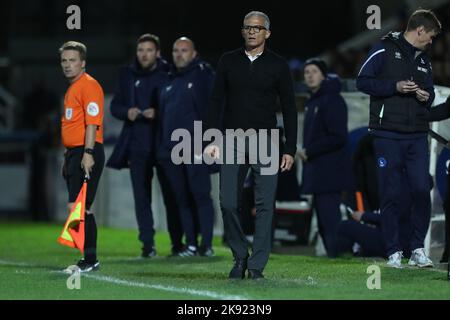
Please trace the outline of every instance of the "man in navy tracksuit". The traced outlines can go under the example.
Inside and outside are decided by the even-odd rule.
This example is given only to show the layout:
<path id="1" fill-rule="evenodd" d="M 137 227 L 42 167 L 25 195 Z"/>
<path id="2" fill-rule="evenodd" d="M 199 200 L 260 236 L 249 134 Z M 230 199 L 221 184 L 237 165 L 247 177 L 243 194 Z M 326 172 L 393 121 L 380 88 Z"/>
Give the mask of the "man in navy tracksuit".
<path id="1" fill-rule="evenodd" d="M 214 254 L 212 247 L 214 212 L 211 196 L 210 168 L 205 164 L 194 162 L 194 151 L 188 155 L 190 164 L 184 162 L 176 165 L 171 157 L 172 149 L 182 141 L 171 141 L 172 132 L 177 129 L 184 129 L 189 132 L 193 144 L 194 130 L 194 121 L 204 121 L 214 75 L 209 65 L 199 59 L 193 43 L 190 39 L 183 37 L 175 41 L 173 48 L 173 57 L 175 68 L 170 74 L 169 84 L 162 89 L 160 100 L 161 112 L 161 125 L 158 135 L 159 144 L 158 151 L 158 159 L 165 171 L 175 194 L 186 239 L 187 248 L 178 255 L 184 257 L 194 256 L 198 254 L 209 257 Z M 200 232 L 202 237 L 199 249 L 197 245 L 197 238 L 195 230 L 195 215 L 197 215 Z M 193 210 L 190 204 L 190 197 L 194 202 L 197 210 Z"/>
<path id="2" fill-rule="evenodd" d="M 311 97 L 305 102 L 305 113 L 303 135 L 303 147 L 299 153 L 303 161 L 302 182 L 301 193 L 314 195 L 313 206 L 318 218 L 319 231 L 324 243 L 328 256 L 334 256 L 336 243 L 335 232 L 338 224 L 341 220 L 340 206 L 341 202 L 341 193 L 348 185 L 348 178 L 350 171 L 350 155 L 347 145 L 347 105 L 340 94 L 341 86 L 339 78 L 327 74 L 327 67 L 323 60 L 314 58 L 306 61 L 304 71 L 306 83 L 311 92 Z"/>
<path id="3" fill-rule="evenodd" d="M 408 22 L 407 30 L 403 33 L 390 33 L 372 48 L 357 77 L 357 86 L 359 90 L 370 95 L 370 119 L 369 124 L 370 132 L 375 136 L 374 145 L 377 162 L 383 238 L 389 260 L 387 265 L 401 269 L 402 252 L 399 242 L 399 216 L 405 204 L 400 202 L 402 175 L 406 173 L 413 202 L 413 209 L 411 217 L 413 232 L 411 239 L 411 248 L 412 252 L 409 264 L 421 267 L 432 266 L 432 262 L 427 256 L 424 249 L 424 240 L 429 226 L 430 216 L 429 154 L 427 137 L 428 125 L 427 116 L 434 97 L 431 65 L 425 51 L 435 36 L 441 31 L 441 23 L 430 10 L 417 10 L 411 16 Z"/>
<path id="4" fill-rule="evenodd" d="M 131 64 L 122 68 L 119 75 L 119 83 L 111 103 L 111 112 L 113 116 L 120 120 L 124 121 L 124 125 L 113 152 L 106 166 L 117 169 L 129 168 L 131 177 L 135 204 L 135 209 L 139 230 L 139 239 L 143 244 L 142 257 L 153 257 L 156 253 L 154 246 L 154 224 L 151 206 L 151 182 L 153 175 L 153 168 L 155 164 L 155 134 L 156 127 L 158 91 L 166 83 L 168 66 L 166 62 L 159 58 L 159 38 L 150 34 L 145 34 L 137 40 L 137 55 L 135 61 Z M 182 250 L 182 230 L 178 212 L 170 186 L 161 168 L 156 166 L 158 178 L 160 183 L 167 212 L 168 227 L 172 243 L 172 252 L 176 253 Z"/>

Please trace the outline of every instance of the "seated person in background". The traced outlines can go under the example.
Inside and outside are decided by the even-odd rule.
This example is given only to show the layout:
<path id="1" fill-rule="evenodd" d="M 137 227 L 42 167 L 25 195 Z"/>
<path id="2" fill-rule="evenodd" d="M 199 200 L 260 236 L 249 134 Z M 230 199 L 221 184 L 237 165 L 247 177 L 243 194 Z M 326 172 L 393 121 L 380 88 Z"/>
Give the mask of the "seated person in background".
<path id="1" fill-rule="evenodd" d="M 348 214 L 350 216 L 348 220 L 340 222 L 337 228 L 336 237 L 336 251 L 337 255 L 350 252 L 358 256 L 369 257 L 386 257 L 380 226 L 381 218 L 379 210 L 362 212 L 360 211 L 354 211 L 347 207 Z M 401 246 L 406 258 L 410 251 L 409 239 L 411 231 L 410 214 L 410 207 L 401 214 L 399 233 Z"/>
<path id="2" fill-rule="evenodd" d="M 336 238 L 337 248 L 337 255 L 350 252 L 358 256 L 374 256 L 385 257 L 385 252 L 381 234 L 380 223 L 380 215 L 379 211 L 369 211 L 365 212 L 359 211 L 354 211 L 347 206 L 347 212 L 349 216 L 349 219 L 345 221 L 341 221 L 337 228 L 337 234 Z"/>
<path id="3" fill-rule="evenodd" d="M 371 257 L 376 256 L 385 258 L 387 255 L 383 242 L 381 224 L 381 216 L 379 210 L 369 211 L 364 212 L 360 211 L 354 211 L 348 206 L 347 211 L 349 219 L 345 221 L 341 221 L 337 227 L 336 232 L 336 256 L 347 252 L 351 252 L 359 256 Z M 410 192 L 402 192 L 402 196 L 399 200 L 402 209 L 399 220 L 399 242 L 405 258 L 409 258 L 411 253 L 412 224 L 411 222 L 412 200 Z M 402 190 L 410 189 L 405 175 L 403 181 Z M 433 186 L 431 175 L 430 180 L 431 190 Z"/>

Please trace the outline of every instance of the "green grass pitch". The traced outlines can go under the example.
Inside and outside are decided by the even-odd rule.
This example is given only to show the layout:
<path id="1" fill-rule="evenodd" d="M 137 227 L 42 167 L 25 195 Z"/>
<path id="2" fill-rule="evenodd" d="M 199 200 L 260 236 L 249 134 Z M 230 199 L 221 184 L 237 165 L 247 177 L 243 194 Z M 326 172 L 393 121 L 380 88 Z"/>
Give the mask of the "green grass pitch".
<path id="1" fill-rule="evenodd" d="M 156 299 L 160 300 L 257 299 L 296 299 L 450 299 L 450 282 L 446 280 L 446 272 L 438 269 L 420 269 L 406 268 L 399 270 L 385 267 L 385 261 L 347 257 L 332 260 L 318 257 L 272 254 L 265 271 L 266 281 L 229 281 L 227 276 L 232 264 L 231 250 L 221 245 L 219 237 L 215 239 L 216 257 L 169 258 L 169 239 L 167 233 L 156 233 L 157 258 L 139 259 L 140 250 L 136 231 L 105 228 L 99 228 L 98 250 L 101 267 L 100 271 L 80 277 L 80 290 L 67 288 L 67 275 L 60 271 L 80 258 L 79 251 L 57 244 L 56 240 L 62 230 L 62 225 L 2 223 L 0 227 L 0 299 Z M 381 289 L 369 290 L 366 285 L 368 277 L 367 268 L 374 264 L 379 265 L 381 270 Z"/>

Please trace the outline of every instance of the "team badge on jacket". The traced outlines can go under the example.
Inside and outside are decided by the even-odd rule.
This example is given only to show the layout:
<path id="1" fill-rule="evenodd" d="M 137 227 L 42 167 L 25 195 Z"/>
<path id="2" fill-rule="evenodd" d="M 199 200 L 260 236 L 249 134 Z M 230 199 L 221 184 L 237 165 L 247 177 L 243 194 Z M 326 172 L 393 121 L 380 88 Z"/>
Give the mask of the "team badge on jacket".
<path id="1" fill-rule="evenodd" d="M 378 165 L 381 169 L 382 168 L 386 167 L 387 164 L 387 160 L 385 158 L 381 157 L 379 158 L 378 159 Z"/>

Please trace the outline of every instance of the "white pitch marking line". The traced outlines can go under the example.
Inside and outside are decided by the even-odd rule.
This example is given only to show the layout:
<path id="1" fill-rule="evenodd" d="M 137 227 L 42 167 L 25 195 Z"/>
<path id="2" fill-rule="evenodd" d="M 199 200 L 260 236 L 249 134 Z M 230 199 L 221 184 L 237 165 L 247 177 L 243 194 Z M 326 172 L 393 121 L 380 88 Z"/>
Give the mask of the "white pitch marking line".
<path id="1" fill-rule="evenodd" d="M 171 286 L 157 285 L 153 285 L 139 282 L 124 280 L 106 276 L 95 275 L 89 274 L 83 274 L 83 276 L 101 281 L 122 285 L 137 287 L 154 289 L 171 292 L 194 295 L 210 297 L 211 298 L 223 300 L 247 300 L 247 298 L 242 296 L 230 295 L 224 295 L 216 292 L 204 290 L 198 290 L 186 288 L 182 288 Z"/>
<path id="2" fill-rule="evenodd" d="M 155 284 L 154 285 L 140 282 L 126 280 L 105 276 L 89 274 L 83 274 L 83 276 L 97 280 L 116 284 L 121 285 L 153 289 L 177 293 L 194 295 L 212 298 L 222 300 L 247 300 L 248 298 L 243 296 L 231 295 L 226 295 L 222 294 L 212 291 L 204 290 L 200 290 L 185 288 L 181 288 L 173 286 L 167 286 Z M 4 265 L 26 267 L 33 267 L 37 265 L 22 262 L 11 262 L 13 261 L 0 260 L 0 265 Z M 56 271 L 59 272 L 64 273 L 61 271 Z M 50 271 L 53 273 L 54 271 Z"/>

